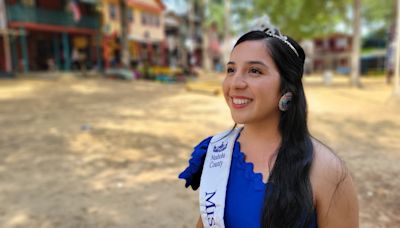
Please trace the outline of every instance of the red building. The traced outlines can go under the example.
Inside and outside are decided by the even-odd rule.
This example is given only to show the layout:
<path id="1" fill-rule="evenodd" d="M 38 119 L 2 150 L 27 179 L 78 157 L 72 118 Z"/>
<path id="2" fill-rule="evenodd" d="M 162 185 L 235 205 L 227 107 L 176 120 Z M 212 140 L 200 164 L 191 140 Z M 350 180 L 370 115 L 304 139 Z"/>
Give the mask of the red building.
<path id="1" fill-rule="evenodd" d="M 352 40 L 351 36 L 346 34 L 336 33 L 325 37 L 314 39 L 313 44 L 313 52 L 311 57 L 313 64 L 313 72 L 320 72 L 327 69 L 340 71 L 344 73 L 349 72 L 351 63 Z"/>
<path id="2" fill-rule="evenodd" d="M 8 71 L 6 69 L 6 60 L 7 62 L 6 57 L 7 59 L 6 55 L 4 43 L 4 39 L 2 34 L 0 34 L 0 46 L 1 44 L 0 49 L 0 72 L 4 72 Z M 4 36 L 6 35 L 5 33 Z"/>

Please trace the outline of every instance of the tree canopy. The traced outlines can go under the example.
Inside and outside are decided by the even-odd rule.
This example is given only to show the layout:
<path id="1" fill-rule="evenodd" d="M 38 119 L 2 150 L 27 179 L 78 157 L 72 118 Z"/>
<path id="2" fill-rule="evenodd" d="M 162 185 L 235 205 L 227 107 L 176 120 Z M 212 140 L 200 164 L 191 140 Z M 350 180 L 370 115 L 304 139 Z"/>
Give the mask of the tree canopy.
<path id="1" fill-rule="evenodd" d="M 249 1 L 231 0 L 231 21 L 234 32 L 242 32 L 248 28 L 250 21 L 258 17 L 265 15 L 269 16 L 273 24 L 280 28 L 283 33 L 287 34 L 296 39 L 310 38 L 327 34 L 337 31 L 339 26 L 344 27 L 350 34 L 353 19 L 352 14 L 353 0 L 324 0 L 320 1 L 310 0 L 284 0 L 276 1 L 254 0 Z M 362 15 L 362 25 L 371 29 L 371 32 L 375 31 L 384 30 L 388 28 L 394 18 L 394 0 L 363 0 L 361 5 Z M 216 22 L 221 33 L 229 32 L 224 29 L 224 1 L 220 0 L 210 1 L 207 7 L 209 12 L 209 17 L 207 17 L 205 23 L 209 24 L 212 22 Z"/>
<path id="2" fill-rule="evenodd" d="M 256 15 L 261 16 L 265 14 L 269 16 L 273 24 L 279 27 L 282 32 L 296 39 L 313 37 L 329 33 L 335 31 L 335 25 L 346 22 L 348 7 L 350 3 L 350 0 L 326 0 L 322 1 L 308 0 L 287 0 L 273 1 L 253 0 L 252 9 L 250 10 L 240 10 L 241 17 L 248 20 Z"/>

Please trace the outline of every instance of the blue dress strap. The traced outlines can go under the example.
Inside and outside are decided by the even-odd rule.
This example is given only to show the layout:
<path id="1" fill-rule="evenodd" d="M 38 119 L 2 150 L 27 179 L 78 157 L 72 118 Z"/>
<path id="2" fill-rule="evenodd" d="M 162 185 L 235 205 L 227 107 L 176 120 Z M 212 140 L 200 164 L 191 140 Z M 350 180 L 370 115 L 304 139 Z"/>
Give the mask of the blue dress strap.
<path id="1" fill-rule="evenodd" d="M 186 181 L 185 186 L 187 189 L 190 185 L 191 186 L 193 190 L 197 190 L 199 188 L 200 184 L 200 180 L 207 151 L 209 143 L 210 143 L 212 137 L 211 136 L 201 141 L 196 147 L 195 145 L 194 150 L 189 161 L 189 165 L 179 176 L 180 179 L 185 179 Z"/>

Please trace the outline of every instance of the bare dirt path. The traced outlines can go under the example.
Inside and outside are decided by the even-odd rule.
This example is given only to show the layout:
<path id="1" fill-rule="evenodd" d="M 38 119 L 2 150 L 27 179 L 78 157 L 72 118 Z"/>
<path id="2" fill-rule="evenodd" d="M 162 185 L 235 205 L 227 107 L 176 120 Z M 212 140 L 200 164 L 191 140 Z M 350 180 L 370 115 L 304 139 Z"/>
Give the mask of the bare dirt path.
<path id="1" fill-rule="evenodd" d="M 193 146 L 203 138 L 230 127 L 232 123 L 222 97 L 200 92 L 187 92 L 182 84 L 170 85 L 141 81 L 128 82 L 99 79 L 78 79 L 71 77 L 62 77 L 55 80 L 0 80 L 0 227 L 41 227 L 45 228 L 112 227 L 192 227 L 197 217 L 197 193 L 183 188 L 183 181 L 177 180 L 177 175 L 186 165 Z M 400 172 L 400 103 L 389 99 L 391 89 L 378 80 L 369 80 L 363 90 L 350 89 L 342 81 L 328 88 L 323 86 L 317 80 L 307 79 L 306 88 L 310 110 L 310 126 L 312 133 L 334 149 L 346 162 L 354 177 L 359 191 L 361 214 L 361 227 L 399 227 L 400 221 L 400 180 L 397 176 Z"/>

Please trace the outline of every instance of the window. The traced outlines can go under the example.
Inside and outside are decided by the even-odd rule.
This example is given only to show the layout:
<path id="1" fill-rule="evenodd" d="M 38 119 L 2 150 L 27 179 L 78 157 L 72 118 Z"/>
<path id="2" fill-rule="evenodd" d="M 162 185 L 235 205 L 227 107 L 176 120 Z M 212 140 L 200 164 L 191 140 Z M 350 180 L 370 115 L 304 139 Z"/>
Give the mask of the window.
<path id="1" fill-rule="evenodd" d="M 143 25 L 147 25 L 154 26 L 158 27 L 160 24 L 160 20 L 159 15 L 155 14 L 148 13 L 142 12 L 141 15 L 141 20 Z"/>
<path id="2" fill-rule="evenodd" d="M 154 26 L 158 27 L 160 22 L 159 23 L 159 18 L 157 14 L 155 14 L 153 15 L 154 19 Z"/>
<path id="3" fill-rule="evenodd" d="M 21 3 L 26 6 L 35 6 L 35 1 L 33 0 L 21 0 Z"/>
<path id="4" fill-rule="evenodd" d="M 156 15 L 156 26 L 159 27 L 160 25 L 160 19 L 158 15 Z"/>
<path id="5" fill-rule="evenodd" d="M 156 18 L 154 14 L 151 14 L 151 19 L 152 17 L 151 22 L 151 24 L 153 27 L 156 23 Z"/>
<path id="6" fill-rule="evenodd" d="M 147 23 L 147 14 L 143 12 L 141 14 L 141 21 L 143 25 L 146 25 Z"/>
<path id="7" fill-rule="evenodd" d="M 128 10 L 127 13 L 127 17 L 128 21 L 132 23 L 133 21 L 134 23 L 134 13 L 133 8 L 132 10 Z"/>
<path id="8" fill-rule="evenodd" d="M 113 4 L 109 4 L 109 16 L 111 20 L 115 20 L 116 18 L 116 6 Z"/>
<path id="9" fill-rule="evenodd" d="M 338 48 L 342 48 L 344 49 L 348 47 L 348 41 L 346 37 L 343 37 L 336 40 L 336 47 Z"/>

